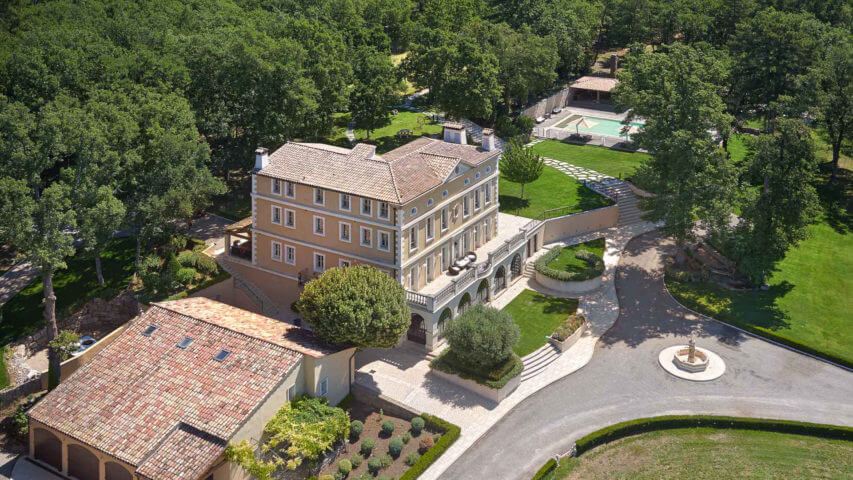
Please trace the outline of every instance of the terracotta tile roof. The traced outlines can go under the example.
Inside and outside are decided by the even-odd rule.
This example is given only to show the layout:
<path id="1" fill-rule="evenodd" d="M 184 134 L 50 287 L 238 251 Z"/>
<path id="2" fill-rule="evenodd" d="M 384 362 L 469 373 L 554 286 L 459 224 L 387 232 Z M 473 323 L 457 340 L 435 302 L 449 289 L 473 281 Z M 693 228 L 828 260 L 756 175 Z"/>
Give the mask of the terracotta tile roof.
<path id="1" fill-rule="evenodd" d="M 106 453 L 138 467 L 150 459 L 151 474 L 163 478 L 176 478 L 199 465 L 182 464 L 183 457 L 209 458 L 217 448 L 211 438 L 230 439 L 261 403 L 301 361 L 302 354 L 269 341 L 182 314 L 155 304 L 147 311 L 130 322 L 127 328 L 91 360 L 59 385 L 28 413 L 31 418 Z M 186 427 L 178 433 L 174 433 L 181 423 L 206 433 L 208 437 L 195 435 Z M 222 362 L 213 358 L 223 349 L 231 352 Z M 187 337 L 194 339 L 185 349 L 176 345 Z M 159 327 L 149 337 L 142 334 L 151 325 Z"/>
<path id="2" fill-rule="evenodd" d="M 374 147 L 360 143 L 350 150 L 339 147 L 325 145 L 288 142 L 270 155 L 268 165 L 259 174 L 318 187 L 325 188 L 397 204 L 403 204 L 442 184 L 458 162 L 475 166 L 500 153 L 499 151 L 486 151 L 474 145 L 462 145 L 426 137 L 421 137 L 383 155 L 376 155 Z"/>
<path id="3" fill-rule="evenodd" d="M 618 83 L 618 79 L 610 77 L 589 76 L 585 76 L 580 78 L 571 84 L 570 87 L 580 89 L 604 92 L 610 92 Z"/>
<path id="4" fill-rule="evenodd" d="M 258 339 L 313 357 L 319 357 L 340 351 L 342 347 L 329 345 L 319 340 L 309 331 L 281 321 L 203 297 L 193 297 L 167 302 L 156 303 L 157 306 L 237 332 Z"/>
<path id="5" fill-rule="evenodd" d="M 224 451 L 228 442 L 189 425 L 181 423 L 163 441 L 138 467 L 136 473 L 145 478 L 153 480 L 195 480 L 208 471 Z"/>

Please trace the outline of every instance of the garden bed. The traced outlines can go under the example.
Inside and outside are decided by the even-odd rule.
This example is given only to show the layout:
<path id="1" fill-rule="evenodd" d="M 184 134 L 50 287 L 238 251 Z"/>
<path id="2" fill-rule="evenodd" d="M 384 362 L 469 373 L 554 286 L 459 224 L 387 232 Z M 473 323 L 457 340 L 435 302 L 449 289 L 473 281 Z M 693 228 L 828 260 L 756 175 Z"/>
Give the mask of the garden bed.
<path id="1" fill-rule="evenodd" d="M 578 299 L 551 296 L 528 289 L 523 291 L 502 310 L 511 315 L 521 334 L 519 341 L 514 350 L 518 356 L 522 357 L 533 352 L 547 343 L 547 339 L 562 322 L 570 315 L 576 312 L 578 305 Z"/>
<path id="2" fill-rule="evenodd" d="M 346 459 L 352 468 L 346 476 L 339 472 L 338 477 L 352 479 L 375 478 L 369 470 L 370 459 L 384 459 L 388 465 L 377 471 L 376 478 L 415 478 L 433 462 L 458 436 L 458 428 L 427 415 L 422 416 L 424 427 L 419 431 L 411 427 L 414 416 L 392 415 L 357 401 L 348 406 L 351 421 L 362 423 L 364 429 L 357 435 L 351 435 L 349 441 L 337 457 L 320 471 L 317 478 L 325 479 L 327 475 L 334 477 L 336 473 L 341 471 L 341 462 Z M 392 441 L 399 439 L 402 443 L 402 448 L 396 456 L 389 455 L 389 447 Z M 369 439 L 375 443 L 369 455 L 362 455 L 362 446 Z M 390 435 L 383 432 L 383 425 L 388 422 L 394 426 L 393 431 Z M 446 439 L 441 438 L 448 435 Z"/>
<path id="3" fill-rule="evenodd" d="M 589 324 L 582 315 L 577 315 L 573 314 L 568 317 L 555 331 L 549 338 L 549 342 L 562 353 L 572 347 L 588 329 Z"/>
<path id="4" fill-rule="evenodd" d="M 510 382 L 513 378 L 518 377 L 523 369 L 523 365 L 519 357 L 515 355 L 511 356 L 507 361 L 488 370 L 476 369 L 460 361 L 449 348 L 429 363 L 431 368 L 445 373 L 457 376 L 463 379 L 471 380 L 479 384 L 494 390 L 500 390 Z"/>
<path id="5" fill-rule="evenodd" d="M 604 270 L 603 255 L 605 244 L 605 238 L 601 238 L 579 244 L 563 247 L 559 246 L 553 248 L 540 257 L 534 264 L 537 282 L 550 289 L 566 293 L 584 293 L 598 288 L 601 284 Z"/>

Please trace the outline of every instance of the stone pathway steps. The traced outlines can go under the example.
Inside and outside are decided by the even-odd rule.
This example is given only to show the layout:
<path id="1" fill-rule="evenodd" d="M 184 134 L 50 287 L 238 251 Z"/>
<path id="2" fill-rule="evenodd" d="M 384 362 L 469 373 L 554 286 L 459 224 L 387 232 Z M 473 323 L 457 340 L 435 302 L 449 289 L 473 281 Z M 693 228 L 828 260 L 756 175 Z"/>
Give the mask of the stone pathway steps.
<path id="1" fill-rule="evenodd" d="M 464 118 L 458 121 L 464 125 L 470 137 L 469 139 L 473 144 L 473 142 L 482 143 L 482 135 L 483 127 L 468 119 Z M 495 144 L 496 148 L 500 149 L 504 149 L 504 142 L 500 138 L 495 135 Z"/>
<path id="2" fill-rule="evenodd" d="M 546 344 L 530 354 L 522 358 L 524 368 L 521 374 L 521 383 L 542 373 L 550 364 L 557 360 L 561 353 L 551 343 Z"/>
<path id="3" fill-rule="evenodd" d="M 281 312 L 277 305 L 261 290 L 251 283 L 246 281 L 228 262 L 222 258 L 215 259 L 223 269 L 231 275 L 235 286 L 239 288 L 245 293 L 260 307 L 263 315 L 273 318 L 281 319 Z"/>

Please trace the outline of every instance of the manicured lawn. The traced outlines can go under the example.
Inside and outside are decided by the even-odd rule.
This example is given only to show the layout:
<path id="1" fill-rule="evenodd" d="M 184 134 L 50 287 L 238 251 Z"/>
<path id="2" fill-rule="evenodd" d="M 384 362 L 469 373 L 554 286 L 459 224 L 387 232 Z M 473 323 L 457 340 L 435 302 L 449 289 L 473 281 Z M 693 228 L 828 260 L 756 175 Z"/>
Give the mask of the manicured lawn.
<path id="1" fill-rule="evenodd" d="M 731 157 L 732 162 L 736 164 L 741 162 L 745 159 L 748 152 L 748 148 L 746 142 L 747 135 L 741 134 L 733 134 L 728 141 L 728 151 Z"/>
<path id="2" fill-rule="evenodd" d="M 0 349 L 0 390 L 4 389 L 10 385 L 10 377 L 8 372 L 8 368 L 5 356 L 6 352 Z"/>
<path id="3" fill-rule="evenodd" d="M 85 252 L 80 252 L 67 261 L 67 268 L 56 272 L 54 276 L 54 286 L 57 299 L 57 316 L 62 317 L 75 308 L 96 297 L 111 297 L 128 286 L 134 270 L 135 240 L 128 238 L 115 240 L 102 257 L 102 265 L 105 282 L 104 286 L 98 286 L 93 257 Z M 36 331 L 43 326 L 43 291 L 41 278 L 37 278 L 0 308 L 2 319 L 0 323 L 0 345 L 4 345 L 25 334 Z"/>
<path id="4" fill-rule="evenodd" d="M 646 154 L 626 152 L 595 146 L 586 146 L 574 145 L 554 140 L 547 140 L 532 146 L 533 151 L 543 156 L 566 162 L 574 165 L 597 171 L 604 174 L 619 178 L 623 178 L 631 176 L 644 160 L 650 157 Z"/>
<path id="5" fill-rule="evenodd" d="M 525 290 L 506 306 L 503 310 L 511 315 L 520 329 L 521 337 L 514 351 L 520 357 L 532 353 L 547 342 L 547 337 L 551 335 L 556 327 L 571 314 L 577 310 L 579 300 L 573 299 L 553 297 L 529 289 Z"/>
<path id="6" fill-rule="evenodd" d="M 547 480 L 607 478 L 640 480 L 668 478 L 725 480 L 729 479 L 804 478 L 849 478 L 853 470 L 853 442 L 779 433 L 742 430 L 724 430 L 709 428 L 693 428 L 652 432 L 626 438 L 598 447 L 575 458 L 568 457 L 562 460 L 553 475 L 546 476 Z"/>
<path id="7" fill-rule="evenodd" d="M 591 268 L 588 262 L 578 259 L 575 254 L 581 251 L 588 251 L 593 253 L 600 258 L 602 258 L 605 246 L 605 239 L 601 238 L 595 240 L 575 245 L 564 247 L 559 255 L 547 265 L 552 269 L 574 273 L 589 272 L 590 274 L 586 279 L 600 275 L 600 271 Z M 576 280 L 583 280 L 579 278 Z"/>
<path id="8" fill-rule="evenodd" d="M 536 218 L 544 211 L 560 207 L 570 207 L 560 214 L 574 213 L 601 207 L 612 204 L 610 200 L 594 192 L 569 176 L 552 167 L 545 166 L 542 175 L 535 182 L 525 185 L 525 199 L 521 199 L 521 188 L 520 184 L 510 182 L 501 177 L 499 182 L 499 191 L 500 211 L 529 218 Z"/>
<path id="9" fill-rule="evenodd" d="M 849 327 L 853 306 L 853 235 L 843 223 L 832 226 L 825 217 L 821 222 L 811 227 L 812 236 L 787 254 L 769 280 L 770 289 L 766 291 L 731 291 L 714 284 L 666 281 L 670 291 L 684 304 L 723 321 L 746 328 L 752 328 L 799 343 L 853 363 L 853 330 Z"/>
<path id="10" fill-rule="evenodd" d="M 404 111 L 399 111 L 398 115 L 392 115 L 390 124 L 371 132 L 369 141 L 366 130 L 356 129 L 354 131 L 356 140 L 377 145 L 377 153 L 385 153 L 411 141 L 420 136 L 427 136 L 442 133 L 442 125 L 432 122 L 427 114 Z M 349 145 L 346 136 L 346 126 L 350 119 L 350 114 L 337 114 L 334 118 L 335 125 L 332 134 L 325 140 L 333 144 L 348 147 Z M 404 128 L 412 131 L 412 137 L 397 139 L 395 134 Z"/>

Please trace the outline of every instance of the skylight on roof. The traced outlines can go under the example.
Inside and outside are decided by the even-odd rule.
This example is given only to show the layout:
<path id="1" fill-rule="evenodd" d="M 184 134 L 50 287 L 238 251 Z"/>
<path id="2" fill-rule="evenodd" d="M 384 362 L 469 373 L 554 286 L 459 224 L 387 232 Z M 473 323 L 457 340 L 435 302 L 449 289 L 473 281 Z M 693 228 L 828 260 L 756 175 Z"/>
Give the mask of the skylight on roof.
<path id="1" fill-rule="evenodd" d="M 218 353 L 214 356 L 214 359 L 220 362 L 224 361 L 224 360 L 232 353 L 228 350 L 223 349 Z"/>
<path id="2" fill-rule="evenodd" d="M 190 337 L 185 337 L 184 339 L 180 341 L 177 345 L 178 348 L 185 349 L 192 343 L 194 339 Z"/>
<path id="3" fill-rule="evenodd" d="M 142 333 L 142 335 L 145 336 L 150 337 L 155 331 L 159 329 L 159 327 L 154 325 L 149 325 Z"/>

